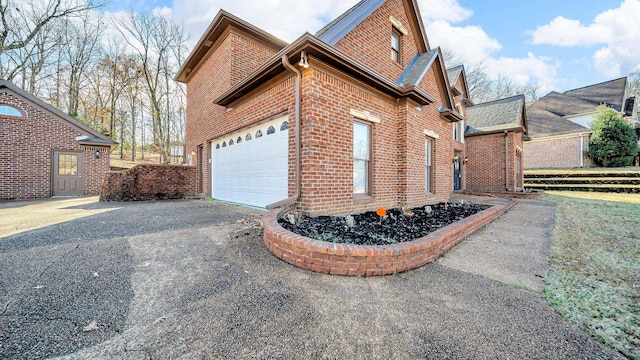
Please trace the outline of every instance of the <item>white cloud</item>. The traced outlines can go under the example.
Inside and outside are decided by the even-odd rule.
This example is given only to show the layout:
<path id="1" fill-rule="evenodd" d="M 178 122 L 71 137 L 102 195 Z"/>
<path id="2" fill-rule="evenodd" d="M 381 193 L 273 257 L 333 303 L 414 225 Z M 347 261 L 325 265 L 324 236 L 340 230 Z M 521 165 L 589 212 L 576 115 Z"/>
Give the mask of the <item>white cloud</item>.
<path id="1" fill-rule="evenodd" d="M 524 84 L 531 82 L 537 83 L 540 87 L 541 92 L 549 91 L 555 88 L 557 84 L 556 72 L 561 63 L 547 57 L 536 57 L 533 53 L 529 52 L 525 58 L 511 58 L 507 57 L 489 58 L 484 62 L 484 65 L 491 76 L 495 79 L 497 74 L 502 74 L 517 83 Z"/>
<path id="2" fill-rule="evenodd" d="M 426 30 L 429 41 L 432 47 L 439 46 L 451 52 L 458 58 L 466 63 L 475 64 L 482 62 L 493 53 L 500 50 L 502 46 L 499 42 L 488 35 L 480 27 L 474 26 L 467 26 L 463 27 L 453 26 L 445 21 L 435 21 L 426 25 Z"/>
<path id="3" fill-rule="evenodd" d="M 458 4 L 458 0 L 419 0 L 419 9 L 421 10 L 421 14 L 425 21 L 429 22 L 434 21 L 440 21 L 440 20 L 454 23 L 461 22 L 468 19 L 473 15 L 473 10 L 465 8 Z"/>
<path id="4" fill-rule="evenodd" d="M 293 41 L 305 32 L 313 33 L 355 4 L 357 0 L 342 1 L 338 0 L 330 0 L 314 1 L 312 5 L 307 1 L 262 0 L 258 2 L 254 0 L 220 0 L 216 1 L 204 0 L 173 0 L 173 16 L 175 20 L 183 22 L 187 30 L 195 40 L 199 39 L 220 9 L 223 9 L 256 26 L 286 41 Z"/>
<path id="5" fill-rule="evenodd" d="M 545 44 L 568 47 L 575 46 L 586 46 L 603 45 L 593 54 L 593 65 L 602 74 L 608 77 L 625 75 L 640 68 L 640 20 L 640 0 L 625 0 L 618 8 L 610 9 L 598 14 L 590 24 L 584 25 L 579 20 L 573 20 L 562 17 L 557 17 L 548 24 L 539 27 L 531 33 L 533 44 Z"/>
<path id="6" fill-rule="evenodd" d="M 165 6 L 165 7 L 158 8 L 154 8 L 152 11 L 152 15 L 156 17 L 160 17 L 169 18 L 171 17 L 173 12 L 171 8 Z"/>

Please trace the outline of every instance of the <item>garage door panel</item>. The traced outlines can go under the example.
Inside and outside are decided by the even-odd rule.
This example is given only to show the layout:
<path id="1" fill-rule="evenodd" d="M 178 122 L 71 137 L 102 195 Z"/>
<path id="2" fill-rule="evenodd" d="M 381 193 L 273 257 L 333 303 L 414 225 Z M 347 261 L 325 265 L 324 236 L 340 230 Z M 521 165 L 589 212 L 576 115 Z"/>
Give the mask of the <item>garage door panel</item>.
<path id="1" fill-rule="evenodd" d="M 241 134 L 233 134 L 212 142 L 212 196 L 217 199 L 262 207 L 288 197 L 288 129 L 280 130 L 282 122 L 286 121 L 286 117 L 249 129 Z M 243 138 L 242 142 L 222 148 L 216 149 L 216 145 L 234 139 L 234 143 L 239 135 Z M 268 126 L 273 126 L 277 131 L 272 134 L 267 134 Z M 259 129 L 264 136 L 255 138 L 255 134 Z M 252 134 L 252 140 L 246 140 L 246 133 Z"/>

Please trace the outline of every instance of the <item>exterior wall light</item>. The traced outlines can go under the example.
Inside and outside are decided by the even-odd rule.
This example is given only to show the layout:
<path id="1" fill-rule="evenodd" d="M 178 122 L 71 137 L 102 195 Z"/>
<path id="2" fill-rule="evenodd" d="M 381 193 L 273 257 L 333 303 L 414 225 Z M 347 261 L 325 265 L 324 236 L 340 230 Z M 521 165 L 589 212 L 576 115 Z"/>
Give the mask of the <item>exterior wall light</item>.
<path id="1" fill-rule="evenodd" d="M 309 66 L 307 57 L 305 51 L 301 51 L 301 55 L 300 60 L 298 64 L 300 66 L 304 68 L 308 68 Z"/>
<path id="2" fill-rule="evenodd" d="M 96 150 L 94 154 L 94 158 L 97 159 L 101 158 L 100 157 L 100 151 L 98 150 Z"/>

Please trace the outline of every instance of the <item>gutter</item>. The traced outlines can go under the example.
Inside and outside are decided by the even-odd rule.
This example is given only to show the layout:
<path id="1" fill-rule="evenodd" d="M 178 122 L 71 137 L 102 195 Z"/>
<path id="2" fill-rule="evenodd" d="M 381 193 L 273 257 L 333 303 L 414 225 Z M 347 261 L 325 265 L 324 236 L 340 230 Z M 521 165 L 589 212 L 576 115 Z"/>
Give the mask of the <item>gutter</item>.
<path id="1" fill-rule="evenodd" d="M 301 178 L 300 139 L 301 129 L 301 103 L 300 99 L 301 95 L 301 75 L 300 71 L 290 64 L 288 56 L 284 53 L 281 59 L 284 67 L 295 74 L 295 117 L 294 121 L 295 125 L 295 192 L 293 196 L 271 204 L 266 206 L 267 209 L 275 208 L 287 205 L 294 204 L 300 198 Z"/>

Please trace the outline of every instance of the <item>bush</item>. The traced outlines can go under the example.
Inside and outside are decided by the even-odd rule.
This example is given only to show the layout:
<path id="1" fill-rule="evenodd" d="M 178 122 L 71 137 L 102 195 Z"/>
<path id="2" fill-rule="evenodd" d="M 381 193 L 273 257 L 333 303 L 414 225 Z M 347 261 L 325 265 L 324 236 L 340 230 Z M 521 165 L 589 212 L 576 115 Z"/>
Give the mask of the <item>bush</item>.
<path id="1" fill-rule="evenodd" d="M 638 139 L 633 128 L 624 122 L 617 112 L 605 105 L 601 105 L 598 109 L 598 114 L 591 124 L 591 127 L 593 132 L 589 141 L 589 155 L 596 164 L 607 167 L 619 167 L 632 165 L 634 157 L 638 154 Z"/>

